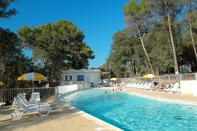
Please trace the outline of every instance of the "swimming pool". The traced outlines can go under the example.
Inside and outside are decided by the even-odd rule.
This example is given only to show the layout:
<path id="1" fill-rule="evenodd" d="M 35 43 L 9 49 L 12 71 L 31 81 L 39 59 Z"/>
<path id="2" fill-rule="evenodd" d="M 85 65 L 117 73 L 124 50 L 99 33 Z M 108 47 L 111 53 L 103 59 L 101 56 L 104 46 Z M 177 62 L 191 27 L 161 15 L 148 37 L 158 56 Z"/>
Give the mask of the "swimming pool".
<path id="1" fill-rule="evenodd" d="M 126 131 L 137 131 L 135 130 L 142 131 L 193 131 L 197 130 L 197 106 L 195 105 L 183 104 L 179 104 L 170 102 L 160 101 L 133 95 L 120 91 L 113 91 L 110 89 L 102 88 L 96 89 L 98 88 L 92 88 L 90 89 L 83 90 L 73 93 L 64 95 L 65 99 L 66 99 L 67 103 L 83 111 L 96 117 L 117 127 Z M 107 90 L 108 94 L 104 94 L 105 90 Z"/>

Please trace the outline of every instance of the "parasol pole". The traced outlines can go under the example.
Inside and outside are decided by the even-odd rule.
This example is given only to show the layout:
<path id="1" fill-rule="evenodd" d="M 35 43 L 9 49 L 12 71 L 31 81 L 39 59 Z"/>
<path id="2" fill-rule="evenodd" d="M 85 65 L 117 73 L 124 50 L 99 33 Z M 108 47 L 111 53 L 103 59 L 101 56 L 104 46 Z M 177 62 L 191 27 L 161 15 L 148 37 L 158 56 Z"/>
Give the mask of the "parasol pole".
<path id="1" fill-rule="evenodd" d="M 33 89 L 32 92 L 34 92 L 34 81 L 32 80 Z"/>

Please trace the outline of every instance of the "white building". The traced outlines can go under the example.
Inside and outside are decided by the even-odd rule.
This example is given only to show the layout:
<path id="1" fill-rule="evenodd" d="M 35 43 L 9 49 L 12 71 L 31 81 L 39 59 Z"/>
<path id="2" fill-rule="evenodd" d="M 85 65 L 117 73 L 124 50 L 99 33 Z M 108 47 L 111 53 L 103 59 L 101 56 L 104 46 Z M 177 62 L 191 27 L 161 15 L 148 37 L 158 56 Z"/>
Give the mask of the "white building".
<path id="1" fill-rule="evenodd" d="M 81 70 L 63 70 L 61 76 L 60 81 L 60 85 L 65 85 L 78 84 L 82 84 L 90 87 L 92 82 L 93 83 L 95 87 L 100 80 L 100 70 L 87 70 L 83 69 Z"/>

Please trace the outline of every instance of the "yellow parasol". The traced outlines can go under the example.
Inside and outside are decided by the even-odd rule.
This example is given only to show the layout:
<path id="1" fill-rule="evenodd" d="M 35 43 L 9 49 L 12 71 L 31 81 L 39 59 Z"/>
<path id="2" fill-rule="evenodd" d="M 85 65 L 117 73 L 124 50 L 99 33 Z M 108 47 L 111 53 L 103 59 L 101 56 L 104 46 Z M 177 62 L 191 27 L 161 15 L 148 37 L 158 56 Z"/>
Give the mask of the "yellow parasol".
<path id="1" fill-rule="evenodd" d="M 30 73 L 26 73 L 20 76 L 19 76 L 17 80 L 18 80 L 21 81 L 19 80 L 26 81 L 32 81 L 32 84 L 34 84 L 33 81 L 46 80 L 46 77 L 39 73 L 32 72 Z M 34 85 L 33 86 L 34 88 Z"/>
<path id="2" fill-rule="evenodd" d="M 39 73 L 31 72 L 33 73 L 27 73 L 20 76 L 19 76 L 17 80 L 28 80 L 37 81 L 42 80 L 46 80 L 46 77 Z"/>
<path id="3" fill-rule="evenodd" d="M 3 86 L 4 84 L 1 80 L 0 82 L 0 86 Z"/>
<path id="4" fill-rule="evenodd" d="M 118 78 L 111 78 L 110 80 L 115 81 L 113 80 L 118 80 Z"/>
<path id="5" fill-rule="evenodd" d="M 147 74 L 142 77 L 144 78 L 156 78 L 158 77 L 154 74 Z"/>

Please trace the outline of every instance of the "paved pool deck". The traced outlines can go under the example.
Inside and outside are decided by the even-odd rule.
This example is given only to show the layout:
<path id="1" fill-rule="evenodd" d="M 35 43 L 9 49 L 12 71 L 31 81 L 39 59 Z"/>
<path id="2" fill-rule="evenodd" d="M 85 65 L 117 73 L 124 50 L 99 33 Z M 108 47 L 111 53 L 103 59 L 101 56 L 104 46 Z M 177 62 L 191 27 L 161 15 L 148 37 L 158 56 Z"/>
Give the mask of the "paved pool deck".
<path id="1" fill-rule="evenodd" d="M 92 116 L 81 111 L 69 105 L 54 101 L 49 101 L 51 105 L 52 109 L 50 113 L 47 117 L 41 117 L 36 113 L 32 113 L 26 114 L 19 120 L 12 120 L 10 116 L 10 114 L 14 109 L 14 107 L 10 106 L 1 106 L 0 109 L 0 131 L 54 131 L 120 131 L 122 130 L 118 128 Z M 197 103 L 197 97 L 190 95 L 185 95 L 169 93 L 162 92 L 150 91 L 135 89 L 124 88 L 124 91 L 134 94 L 139 95 L 150 96 L 148 97 L 163 98 L 172 100 L 176 100 L 184 102 L 193 103 Z"/>
<path id="2" fill-rule="evenodd" d="M 4 106 L 0 107 L 0 131 L 120 131 L 122 130 L 118 128 L 90 115 L 73 107 L 69 105 L 58 102 L 50 102 L 52 109 L 49 115 L 45 117 L 39 117 L 41 116 L 37 113 L 30 113 L 26 114 L 19 120 L 12 120 L 10 116 L 10 114 L 14 109 L 14 107 L 10 106 Z"/>
<path id="3" fill-rule="evenodd" d="M 168 93 L 161 91 L 163 92 L 157 91 L 152 91 L 137 89 L 128 88 L 124 88 L 124 91 L 128 92 L 132 94 L 141 95 L 145 96 L 152 97 L 159 99 L 163 99 L 176 101 L 180 102 L 191 103 L 197 104 L 197 96 L 189 95 L 178 94 L 172 93 Z"/>

